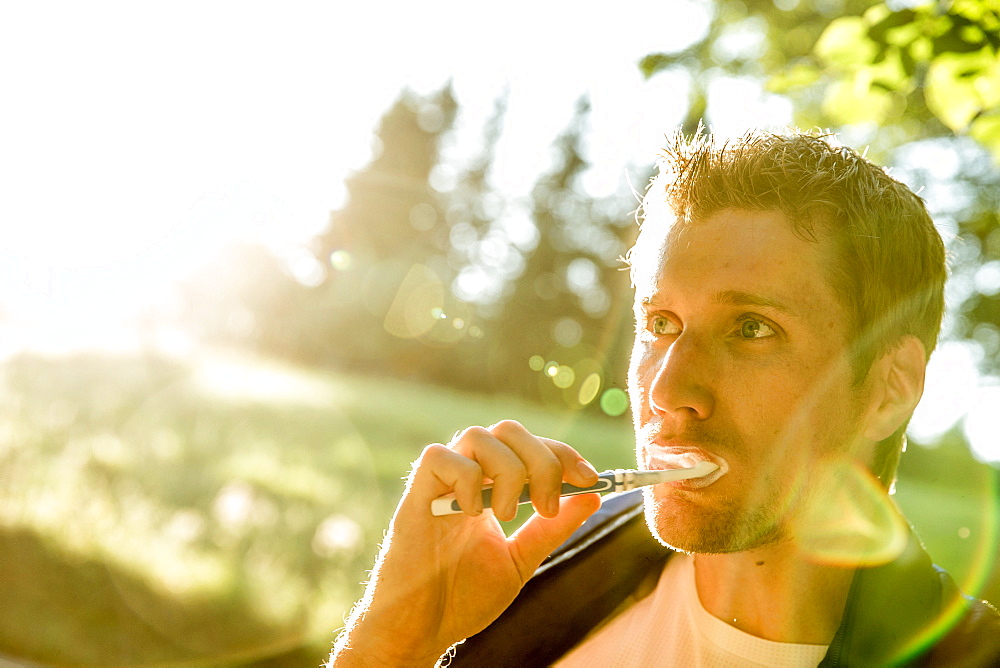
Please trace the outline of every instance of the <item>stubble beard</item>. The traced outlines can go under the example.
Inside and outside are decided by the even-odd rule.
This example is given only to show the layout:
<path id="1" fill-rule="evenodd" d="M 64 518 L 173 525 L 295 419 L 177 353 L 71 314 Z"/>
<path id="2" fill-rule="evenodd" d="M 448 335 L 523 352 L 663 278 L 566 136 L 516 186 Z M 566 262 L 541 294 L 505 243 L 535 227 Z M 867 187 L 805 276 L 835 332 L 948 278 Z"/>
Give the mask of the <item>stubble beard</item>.
<path id="1" fill-rule="evenodd" d="M 653 536 L 666 547 L 686 553 L 725 554 L 745 551 L 786 539 L 779 495 L 773 492 L 759 503 L 749 505 L 746 500 L 728 500 L 716 508 L 708 509 L 695 502 L 672 496 L 670 490 L 659 492 L 648 486 L 644 491 L 646 522 Z"/>

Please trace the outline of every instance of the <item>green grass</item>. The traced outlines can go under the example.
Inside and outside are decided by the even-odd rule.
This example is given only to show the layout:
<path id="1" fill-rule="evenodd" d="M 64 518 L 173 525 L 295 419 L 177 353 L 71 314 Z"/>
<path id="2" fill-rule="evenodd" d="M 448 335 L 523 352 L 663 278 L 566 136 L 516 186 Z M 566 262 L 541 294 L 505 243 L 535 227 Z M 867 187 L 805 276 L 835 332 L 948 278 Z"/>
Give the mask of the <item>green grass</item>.
<path id="1" fill-rule="evenodd" d="M 964 446 L 956 442 L 952 433 L 944 437 L 942 445 L 936 448 L 912 447 L 903 455 L 896 499 L 934 560 L 952 574 L 963 591 L 1000 606 L 1000 489 L 1000 470 L 975 461 Z"/>
<path id="2" fill-rule="evenodd" d="M 247 358 L 207 356 L 183 364 L 158 358 L 76 357 L 56 360 L 20 356 L 4 364 L 0 396 L 6 409 L 0 421 L 0 570 L 5 613 L 0 616 L 0 652 L 55 664 L 202 664 L 246 663 L 250 657 L 292 652 L 288 665 L 319 663 L 360 588 L 412 460 L 428 442 L 446 441 L 460 428 L 515 416 L 536 432 L 576 444 L 590 453 L 599 466 L 621 466 L 630 459 L 629 428 L 627 422 L 551 413 L 507 399 L 475 397 L 408 383 L 316 374 Z"/>
<path id="3" fill-rule="evenodd" d="M 628 421 L 548 411 L 507 398 L 486 398 L 398 381 L 314 373 L 249 358 L 205 354 L 182 363 L 156 357 L 80 356 L 58 359 L 23 356 L 6 361 L 0 372 L 0 549 L 0 655 L 18 656 L 53 665 L 316 665 L 323 660 L 337 628 L 358 594 L 410 463 L 426 443 L 448 440 L 458 428 L 514 417 L 534 432 L 572 443 L 600 468 L 626 467 L 633 459 Z M 996 532 L 996 515 L 983 515 L 984 502 L 996 503 L 995 478 L 965 475 L 945 482 L 915 477 L 900 483 L 899 499 L 937 559 L 967 582 L 978 581 L 985 545 Z"/>

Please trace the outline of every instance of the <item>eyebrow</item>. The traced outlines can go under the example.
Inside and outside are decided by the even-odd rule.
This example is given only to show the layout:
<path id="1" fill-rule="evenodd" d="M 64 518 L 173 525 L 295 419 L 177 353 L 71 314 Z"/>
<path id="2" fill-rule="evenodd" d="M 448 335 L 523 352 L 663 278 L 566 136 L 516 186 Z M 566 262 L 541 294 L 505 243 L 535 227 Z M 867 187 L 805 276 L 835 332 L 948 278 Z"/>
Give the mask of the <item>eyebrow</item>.
<path id="1" fill-rule="evenodd" d="M 796 311 L 789 306 L 775 299 L 764 295 L 737 290 L 725 290 L 714 294 L 713 303 L 726 306 L 767 308 L 791 315 L 797 315 Z M 638 300 L 637 305 L 641 304 L 644 307 L 649 307 L 658 301 L 661 295 L 658 293 Z"/>
<path id="2" fill-rule="evenodd" d="M 714 298 L 715 303 L 722 305 L 735 306 L 748 306 L 768 308 L 794 315 L 794 311 L 786 305 L 772 298 L 763 295 L 736 290 L 725 290 L 716 294 Z"/>

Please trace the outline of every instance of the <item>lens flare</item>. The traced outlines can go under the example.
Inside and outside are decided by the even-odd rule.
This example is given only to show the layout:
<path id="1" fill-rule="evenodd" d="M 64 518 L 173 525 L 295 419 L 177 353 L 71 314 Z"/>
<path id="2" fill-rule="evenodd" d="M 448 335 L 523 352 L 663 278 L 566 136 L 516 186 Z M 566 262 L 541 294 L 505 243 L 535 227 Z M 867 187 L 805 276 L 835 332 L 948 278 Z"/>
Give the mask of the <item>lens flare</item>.
<path id="1" fill-rule="evenodd" d="M 805 511 L 801 516 L 801 524 L 797 527 L 796 535 L 804 552 L 818 563 L 840 566 L 871 566 L 885 564 L 897 558 L 906 548 L 909 532 L 905 519 L 871 473 L 857 462 L 844 462 L 834 466 L 818 485 L 808 493 Z"/>
<path id="2" fill-rule="evenodd" d="M 572 386 L 575 381 L 576 374 L 572 367 L 565 365 L 559 365 L 556 370 L 556 372 L 552 379 L 555 386 L 561 389 L 566 389 Z"/>
<path id="3" fill-rule="evenodd" d="M 352 268 L 353 264 L 353 257 L 348 251 L 341 249 L 330 252 L 329 260 L 331 268 L 337 271 L 346 271 Z"/>
<path id="4" fill-rule="evenodd" d="M 579 403 L 584 406 L 588 405 L 596 398 L 601 386 L 601 376 L 597 373 L 590 373 L 580 385 L 578 397 Z"/>
<path id="5" fill-rule="evenodd" d="M 619 388 L 608 388 L 602 395 L 600 401 L 600 406 L 603 412 L 612 417 L 616 417 L 625 413 L 628 409 L 629 403 L 627 394 Z"/>
<path id="6" fill-rule="evenodd" d="M 400 338 L 416 338 L 428 333 L 444 313 L 442 307 L 445 297 L 445 289 L 441 280 L 435 272 L 425 265 L 413 265 L 403 280 L 384 319 L 384 327 L 387 332 Z"/>
<path id="7" fill-rule="evenodd" d="M 969 564 L 964 573 L 950 569 L 960 592 L 978 599 L 987 583 L 1000 549 L 1000 471 L 987 467 L 972 473 L 968 486 L 968 493 L 982 501 L 982 510 L 978 517 L 978 526 L 973 529 L 962 527 L 958 529 L 960 538 L 975 541 Z M 960 595 L 942 604 L 941 611 L 937 618 L 907 644 L 901 652 L 900 659 L 905 659 L 918 654 L 931 645 L 952 628 L 965 612 L 967 601 Z"/>

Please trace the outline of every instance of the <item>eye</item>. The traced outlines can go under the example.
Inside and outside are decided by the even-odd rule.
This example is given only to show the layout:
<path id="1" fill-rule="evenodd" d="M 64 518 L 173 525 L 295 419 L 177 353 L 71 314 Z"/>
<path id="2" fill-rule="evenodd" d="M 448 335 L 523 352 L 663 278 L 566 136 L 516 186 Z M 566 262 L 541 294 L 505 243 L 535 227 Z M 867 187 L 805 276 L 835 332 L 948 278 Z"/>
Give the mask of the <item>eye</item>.
<path id="1" fill-rule="evenodd" d="M 672 335 L 680 333 L 680 328 L 672 321 L 667 317 L 660 315 L 655 315 L 650 318 L 650 331 L 656 335 Z"/>
<path id="2" fill-rule="evenodd" d="M 776 334 L 775 330 L 765 322 L 756 318 L 750 317 L 745 317 L 740 321 L 739 334 L 740 337 L 747 340 L 767 338 Z"/>

